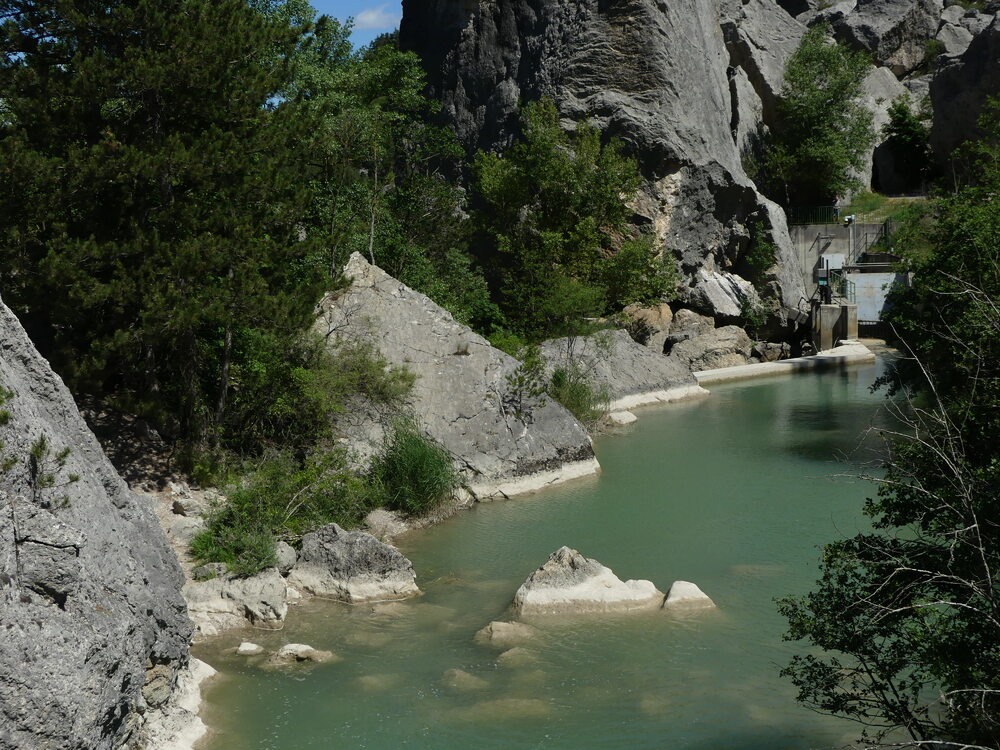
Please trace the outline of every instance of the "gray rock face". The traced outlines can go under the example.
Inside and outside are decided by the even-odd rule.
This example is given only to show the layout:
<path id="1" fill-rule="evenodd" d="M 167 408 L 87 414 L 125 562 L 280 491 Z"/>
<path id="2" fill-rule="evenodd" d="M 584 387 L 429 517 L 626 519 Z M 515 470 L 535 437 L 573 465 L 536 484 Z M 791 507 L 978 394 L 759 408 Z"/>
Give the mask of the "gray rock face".
<path id="1" fill-rule="evenodd" d="M 379 601 L 400 599 L 419 594 L 412 565 L 399 551 L 364 532 L 347 532 L 336 524 L 330 524 L 303 537 L 298 561 L 289 574 L 288 580 L 291 585 L 310 594 L 340 599 L 349 602 Z"/>
<path id="2" fill-rule="evenodd" d="M 575 550 L 564 546 L 552 554 L 544 564 L 530 575 L 516 592 L 512 606 L 513 612 L 518 616 L 533 615 L 640 610 L 660 608 L 665 597 L 651 582 L 643 580 L 621 581 L 611 570 L 595 560 L 585 557 Z"/>
<path id="3" fill-rule="evenodd" d="M 945 23 L 941 26 L 935 38 L 943 45 L 945 55 L 953 57 L 962 54 L 968 47 L 972 40 L 974 35 L 964 26 Z"/>
<path id="4" fill-rule="evenodd" d="M 926 54 L 925 41 L 933 38 L 937 32 L 943 10 L 943 0 L 858 0 L 855 9 L 834 20 L 833 27 L 837 37 L 855 47 L 872 53 L 874 61 L 879 65 L 889 67 L 896 76 L 901 77 L 913 71 L 924 61 Z"/>
<path id="5" fill-rule="evenodd" d="M 671 349 L 669 359 L 675 359 L 682 365 L 692 371 L 698 371 L 745 365 L 751 360 L 753 344 L 744 330 L 736 326 L 726 326 L 680 342 Z"/>
<path id="6" fill-rule="evenodd" d="M 558 368 L 579 367 L 586 375 L 590 383 L 607 394 L 610 410 L 626 409 L 643 404 L 676 400 L 704 393 L 688 370 L 680 363 L 637 343 L 624 330 L 603 331 L 588 337 L 556 339 L 544 342 L 540 348 L 549 373 Z"/>
<path id="7" fill-rule="evenodd" d="M 798 271 L 783 215 L 762 198 L 744 171 L 737 142 L 755 127 L 741 118 L 754 117 L 753 95 L 760 99 L 762 114 L 773 99 L 779 65 L 801 28 L 771 0 L 666 3 L 655 0 L 513 0 L 501 3 L 404 0 L 400 45 L 421 55 L 431 88 L 468 151 L 501 149 L 511 143 L 518 131 L 518 104 L 550 96 L 566 119 L 588 119 L 607 134 L 620 137 L 639 162 L 645 182 L 633 207 L 637 224 L 652 231 L 661 247 L 679 261 L 692 286 L 698 271 L 731 271 L 750 246 L 750 225 L 760 222 L 767 237 L 779 247 L 780 265 Z M 767 290 L 782 305 L 794 308 L 803 293 L 799 274 L 774 274 Z M 743 103 L 734 101 L 729 72 L 744 70 Z"/>
<path id="8" fill-rule="evenodd" d="M 354 280 L 345 292 L 325 297 L 320 306 L 319 331 L 337 341 L 372 341 L 390 363 L 406 368 L 417 376 L 409 402 L 420 429 L 450 452 L 476 495 L 509 492 L 523 480 L 541 473 L 567 471 L 576 466 L 597 470 L 587 431 L 564 408 L 550 400 L 542 406 L 527 402 L 519 403 L 508 379 L 520 364 L 468 328 L 455 322 L 450 314 L 355 254 L 344 271 Z M 379 430 L 365 432 L 373 425 L 379 427 L 378 419 L 367 419 L 358 430 L 352 425 L 341 425 L 358 450 L 374 450 L 382 438 Z"/>
<path id="9" fill-rule="evenodd" d="M 152 511 L 119 478 L 81 417 L 67 389 L 33 347 L 13 314 L 0 302 L 0 384 L 15 395 L 3 408 L 11 418 L 0 426 L 1 455 L 17 459 L 11 470 L 0 474 L 0 718 L 0 747 L 30 750 L 98 750 L 125 747 L 139 743 L 142 724 L 166 705 L 187 662 L 191 628 L 181 596 L 182 574 Z M 55 475 L 55 486 L 47 488 L 33 480 L 29 457 L 32 445 L 44 435 L 52 451 L 42 470 Z M 65 448 L 70 450 L 61 469 L 54 457 Z"/>
<path id="10" fill-rule="evenodd" d="M 976 122 L 984 109 L 986 99 L 1000 92 L 1000 18 L 996 18 L 992 24 L 973 39 L 968 48 L 960 57 L 945 64 L 931 82 L 930 95 L 935 115 L 931 133 L 931 147 L 942 166 L 946 167 L 952 151 L 964 141 L 977 136 L 979 132 Z"/>

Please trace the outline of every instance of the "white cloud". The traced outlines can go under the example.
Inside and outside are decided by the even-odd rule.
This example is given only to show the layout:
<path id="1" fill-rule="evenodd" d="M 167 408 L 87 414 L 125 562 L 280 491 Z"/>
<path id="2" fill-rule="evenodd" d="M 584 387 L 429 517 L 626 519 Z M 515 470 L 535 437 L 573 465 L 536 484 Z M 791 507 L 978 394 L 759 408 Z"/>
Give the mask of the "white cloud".
<path id="1" fill-rule="evenodd" d="M 387 10 L 391 6 L 387 3 L 380 6 L 363 10 L 356 15 L 354 26 L 355 30 L 386 30 L 396 28 L 401 20 L 401 10 L 397 7 L 393 10 Z"/>

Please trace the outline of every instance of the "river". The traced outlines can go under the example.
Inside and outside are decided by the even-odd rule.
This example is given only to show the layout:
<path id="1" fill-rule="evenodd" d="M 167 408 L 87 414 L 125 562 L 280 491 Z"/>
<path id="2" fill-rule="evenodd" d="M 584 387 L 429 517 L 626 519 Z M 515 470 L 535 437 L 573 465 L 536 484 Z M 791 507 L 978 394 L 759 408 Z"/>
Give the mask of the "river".
<path id="1" fill-rule="evenodd" d="M 860 509 L 873 486 L 849 476 L 873 459 L 874 439 L 861 439 L 867 428 L 880 420 L 881 395 L 868 392 L 881 365 L 822 374 L 805 374 L 713 387 L 711 398 L 644 410 L 629 431 L 595 441 L 603 474 L 514 500 L 479 505 L 442 524 L 404 537 L 399 545 L 415 566 L 424 596 L 406 603 L 353 607 L 315 599 L 292 608 L 284 631 L 229 634 L 197 647 L 196 654 L 224 673 L 207 691 L 206 721 L 214 728 L 206 750 L 390 749 L 547 748 L 555 749 L 796 750 L 844 745 L 857 734 L 853 724 L 812 713 L 795 702 L 795 688 L 777 674 L 793 653 L 806 647 L 781 641 L 785 623 L 775 610 L 774 598 L 807 591 L 817 576 L 820 544 L 867 528 Z M 491 620 L 501 619 L 517 586 L 559 546 L 572 547 L 612 568 L 620 578 L 649 578 L 664 592 L 676 578 L 695 582 L 717 602 L 718 609 L 677 616 L 661 612 L 542 621 L 542 632 L 517 665 L 497 665 L 498 650 L 476 644 L 472 635 Z M 343 661 L 301 669 L 269 670 L 227 651 L 244 638 L 272 649 L 293 641 L 336 652 Z M 478 690 L 457 692 L 441 684 L 444 671 L 457 668 L 483 679 Z"/>

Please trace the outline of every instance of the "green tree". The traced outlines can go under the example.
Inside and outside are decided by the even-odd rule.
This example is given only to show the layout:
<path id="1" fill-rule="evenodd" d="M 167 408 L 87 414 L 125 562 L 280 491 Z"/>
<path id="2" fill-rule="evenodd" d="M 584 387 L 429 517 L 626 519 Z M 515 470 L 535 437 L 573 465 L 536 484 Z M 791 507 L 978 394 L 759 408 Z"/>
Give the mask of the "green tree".
<path id="1" fill-rule="evenodd" d="M 890 320 L 909 355 L 886 380 L 898 396 L 909 395 L 899 414 L 901 426 L 889 434 L 887 467 L 877 495 L 867 506 L 875 531 L 826 546 L 819 586 L 807 596 L 785 600 L 780 607 L 789 619 L 790 637 L 807 639 L 826 653 L 796 657 L 787 670 L 808 705 L 863 722 L 871 742 L 949 748 L 995 748 L 1000 745 L 1000 518 L 1000 464 L 996 448 L 1000 443 L 1000 206 L 1000 107 L 995 102 L 981 122 L 986 137 L 966 149 L 976 160 L 979 183 L 938 201 L 929 255 L 915 266 L 914 287 L 895 296 Z"/>
<path id="2" fill-rule="evenodd" d="M 316 243 L 301 240 L 301 220 L 312 198 L 304 185 L 316 132 L 316 111 L 303 97 L 287 96 L 291 53 L 304 31 L 264 18 L 240 0 L 123 0 L 102 4 L 40 0 L 0 3 L 2 57 L 0 61 L 0 209 L 6 219 L 0 231 L 0 259 L 6 296 L 60 372 L 79 390 L 117 393 L 193 442 L 216 439 L 228 424 L 236 374 L 254 366 L 244 347 L 261 330 L 281 349 L 305 327 L 324 281 L 310 266 Z"/>
<path id="3" fill-rule="evenodd" d="M 599 131 L 583 122 L 571 134 L 563 130 L 557 109 L 550 100 L 525 105 L 522 115 L 524 137 L 502 154 L 479 154 L 474 164 L 476 187 L 484 206 L 479 218 L 483 232 L 494 241 L 501 308 L 514 331 L 528 340 L 584 332 L 585 320 L 622 304 L 654 298 L 670 293 L 670 274 L 656 255 L 648 238 L 629 238 L 627 199 L 635 194 L 641 180 L 635 160 L 626 157 L 618 141 L 603 145 Z"/>
<path id="4" fill-rule="evenodd" d="M 774 198 L 787 206 L 824 204 L 860 186 L 853 173 L 861 169 L 874 141 L 873 115 L 857 100 L 863 82 L 871 67 L 865 56 L 829 39 L 829 26 L 819 24 L 807 32 L 796 52 L 789 58 L 777 110 L 778 124 L 764 155 L 762 180 Z"/>
<path id="5" fill-rule="evenodd" d="M 883 146 L 891 152 L 895 169 L 908 189 L 921 189 L 928 179 L 933 158 L 929 145 L 929 127 L 911 108 L 908 95 L 894 100 L 888 111 L 890 120 L 883 128 L 882 132 L 886 140 Z"/>

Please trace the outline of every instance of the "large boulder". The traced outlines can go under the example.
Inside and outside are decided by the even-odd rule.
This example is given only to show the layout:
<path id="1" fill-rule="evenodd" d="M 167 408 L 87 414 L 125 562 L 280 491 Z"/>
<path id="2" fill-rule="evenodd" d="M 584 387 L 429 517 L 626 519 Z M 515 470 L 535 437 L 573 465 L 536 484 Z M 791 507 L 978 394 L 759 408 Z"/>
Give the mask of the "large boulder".
<path id="1" fill-rule="evenodd" d="M 564 546 L 552 554 L 544 564 L 530 575 L 516 592 L 512 606 L 513 613 L 520 616 L 571 613 L 605 612 L 655 609 L 663 606 L 664 596 L 651 582 L 643 580 L 621 581 L 611 570 L 595 560 L 585 557 L 575 550 Z"/>
<path id="2" fill-rule="evenodd" d="M 800 29 L 772 0 L 753 0 L 746 4 L 717 0 L 694 3 L 666 3 L 659 0 L 514 0 L 502 3 L 404 0 L 399 44 L 421 55 L 429 86 L 468 152 L 500 150 L 511 144 L 519 131 L 519 105 L 545 96 L 552 99 L 567 122 L 586 118 L 608 136 L 619 136 L 639 162 L 644 181 L 633 207 L 636 225 L 652 232 L 664 253 L 678 261 L 690 288 L 699 272 L 733 271 L 750 247 L 754 224 L 778 247 L 779 262 L 796 272 L 771 275 L 767 288 L 776 297 L 775 312 L 796 306 L 803 292 L 797 261 L 782 217 L 758 191 L 744 169 L 735 131 L 752 132 L 753 96 L 769 103 L 781 74 L 779 70 Z M 743 103 L 735 100 L 729 79 L 734 68 L 744 73 Z M 729 46 L 720 23 L 728 24 Z"/>
<path id="3" fill-rule="evenodd" d="M 680 341 L 672 347 L 669 359 L 675 359 L 682 366 L 693 372 L 744 365 L 748 363 L 753 355 L 753 343 L 743 329 L 736 326 L 727 326 Z"/>
<path id="4" fill-rule="evenodd" d="M 115 750 L 137 744 L 145 728 L 172 710 L 178 682 L 187 671 L 191 627 L 180 591 L 184 577 L 149 504 L 131 492 L 116 473 L 80 415 L 70 393 L 33 346 L 11 311 L 0 302 L 0 386 L 12 396 L 0 409 L 6 416 L 0 420 L 0 636 L 0 747 L 30 750 Z M 40 481 L 39 471 L 52 476 L 52 481 Z"/>
<path id="5" fill-rule="evenodd" d="M 415 581 L 415 573 L 409 560 L 393 547 L 378 540 L 370 534 L 358 531 L 348 532 L 336 524 L 330 524 L 304 536 L 298 560 L 288 576 L 289 583 L 296 588 L 313 595 L 333 598 L 352 603 L 403 599 L 420 593 Z"/>
<path id="6" fill-rule="evenodd" d="M 688 370 L 680 363 L 637 343 L 623 330 L 609 330 L 589 336 L 555 339 L 544 342 L 540 348 L 549 374 L 556 369 L 576 368 L 584 374 L 589 384 L 607 397 L 609 411 L 633 408 L 642 404 L 665 403 L 706 394 Z"/>
<path id="7" fill-rule="evenodd" d="M 1000 16 L 976 36 L 962 55 L 946 63 L 937 73 L 930 85 L 930 95 L 934 111 L 934 119 L 930 140 L 936 158 L 946 173 L 950 173 L 949 160 L 955 148 L 963 142 L 982 135 L 976 122 L 982 114 L 988 98 L 1000 92 Z"/>
<path id="8" fill-rule="evenodd" d="M 898 77 L 902 77 L 918 68 L 926 60 L 926 43 L 937 33 L 943 8 L 943 0 L 858 0 L 855 9 L 835 19 L 833 25 L 835 36 L 856 48 L 871 53 L 876 65 L 888 67 Z"/>
<path id="9" fill-rule="evenodd" d="M 463 325 L 425 296 L 413 291 L 355 253 L 344 270 L 352 282 L 346 289 L 326 296 L 321 303 L 317 329 L 332 342 L 371 342 L 386 360 L 417 375 L 408 404 L 420 429 L 450 453 L 474 495 L 511 494 L 554 481 L 596 471 L 598 467 L 588 434 L 567 410 L 551 400 L 541 405 L 531 400 L 520 402 L 510 380 L 521 364 Z M 358 421 L 341 420 L 340 429 L 345 432 L 358 452 L 372 454 L 380 444 L 386 427 L 397 415 L 360 410 L 364 418 Z"/>
<path id="10" fill-rule="evenodd" d="M 184 585 L 183 594 L 188 603 L 190 614 L 200 636 L 211 636 L 231 629 L 251 626 L 261 629 L 280 629 L 287 612 L 287 587 L 284 579 L 276 568 L 269 568 L 253 576 L 243 577 L 226 574 L 204 581 L 190 581 Z"/>

